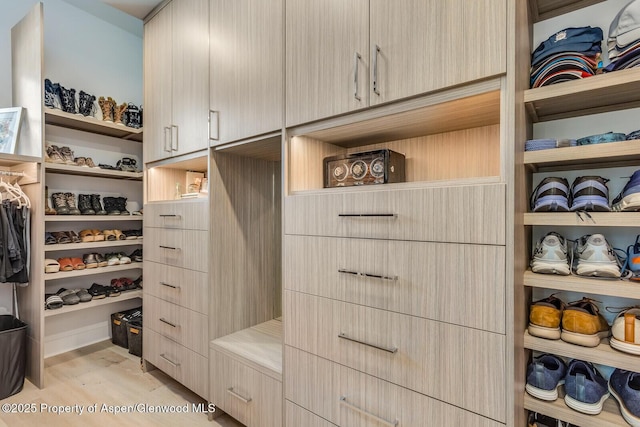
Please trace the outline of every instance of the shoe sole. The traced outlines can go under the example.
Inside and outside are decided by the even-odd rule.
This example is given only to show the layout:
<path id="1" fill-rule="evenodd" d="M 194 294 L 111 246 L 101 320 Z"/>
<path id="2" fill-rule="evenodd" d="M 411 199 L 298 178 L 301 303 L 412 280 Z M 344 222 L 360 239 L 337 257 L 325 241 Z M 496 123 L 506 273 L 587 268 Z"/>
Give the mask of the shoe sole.
<path id="1" fill-rule="evenodd" d="M 623 417 L 627 423 L 634 427 L 640 427 L 640 419 L 632 414 L 626 407 L 623 401 L 611 387 L 609 383 L 608 387 L 609 393 L 616 399 L 619 404 L 620 409 Z"/>
<path id="2" fill-rule="evenodd" d="M 98 268 L 98 264 L 96 263 L 85 263 L 86 269 Z"/>
<path id="3" fill-rule="evenodd" d="M 547 274 L 570 275 L 570 269 L 568 263 L 563 261 L 542 261 L 534 260 L 532 263 L 532 272 L 537 273 Z"/>
<path id="4" fill-rule="evenodd" d="M 58 266 L 48 266 L 46 267 L 45 268 L 45 273 L 55 273 L 60 271 L 60 267 Z"/>
<path id="5" fill-rule="evenodd" d="M 605 393 L 599 401 L 595 403 L 591 404 L 584 402 L 579 401 L 573 398 L 567 394 L 564 398 L 566 404 L 571 408 L 579 412 L 591 415 L 595 415 L 599 414 L 602 410 L 603 406 L 603 402 L 609 397 L 610 393 Z"/>
<path id="6" fill-rule="evenodd" d="M 640 355 L 640 344 L 634 344 L 618 340 L 614 336 L 610 340 L 610 346 L 615 349 L 623 352 L 636 355 Z"/>
<path id="7" fill-rule="evenodd" d="M 621 277 L 621 273 L 617 265 L 612 264 L 586 263 L 579 263 L 576 270 L 576 274 L 582 276 L 606 277 L 613 278 L 617 278 Z"/>
<path id="8" fill-rule="evenodd" d="M 590 335 L 582 334 L 565 330 L 563 330 L 561 334 L 561 339 L 566 342 L 586 347 L 597 347 L 600 343 L 601 339 L 605 338 L 609 335 L 609 331 L 604 331 L 596 334 Z"/>
<path id="9" fill-rule="evenodd" d="M 531 324 L 528 325 L 528 331 L 530 335 L 542 338 L 553 340 L 559 340 L 561 337 L 561 332 L 560 328 L 552 328 Z"/>
<path id="10" fill-rule="evenodd" d="M 627 196 L 613 206 L 612 209 L 616 211 L 627 211 L 625 210 L 634 211 L 640 209 L 640 193 L 635 193 Z"/>
<path id="11" fill-rule="evenodd" d="M 557 400 L 558 396 L 558 387 L 563 384 L 564 384 L 564 380 L 561 380 L 555 388 L 551 390 L 546 390 L 535 387 L 527 383 L 525 389 L 530 395 L 536 398 L 547 401 L 553 401 Z"/>

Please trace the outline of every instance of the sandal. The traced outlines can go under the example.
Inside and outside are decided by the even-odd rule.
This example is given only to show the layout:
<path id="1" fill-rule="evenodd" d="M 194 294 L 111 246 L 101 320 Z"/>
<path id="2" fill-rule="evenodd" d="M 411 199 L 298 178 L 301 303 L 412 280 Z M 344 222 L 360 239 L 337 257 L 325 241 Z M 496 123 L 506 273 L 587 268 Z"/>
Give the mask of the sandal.
<path id="1" fill-rule="evenodd" d="M 119 260 L 119 264 L 122 265 L 127 264 L 131 264 L 132 261 L 130 257 L 129 257 L 123 253 L 117 253 L 116 256 L 117 256 Z"/>
<path id="2" fill-rule="evenodd" d="M 80 298 L 79 297 L 74 290 L 68 290 L 64 288 L 60 288 L 62 289 L 58 290 L 57 294 L 63 301 L 64 305 L 74 305 L 79 303 L 80 302 Z"/>
<path id="3" fill-rule="evenodd" d="M 115 229 L 111 231 L 115 234 L 116 240 L 126 240 L 126 237 L 121 230 Z"/>
<path id="4" fill-rule="evenodd" d="M 121 278 L 122 289 L 125 290 L 131 290 L 136 289 L 137 286 L 134 283 L 130 278 Z"/>
<path id="5" fill-rule="evenodd" d="M 98 267 L 106 267 L 108 264 L 107 260 L 105 258 L 102 254 L 98 253 L 93 253 L 98 265 Z"/>
<path id="6" fill-rule="evenodd" d="M 57 309 L 61 308 L 64 304 L 63 300 L 58 295 L 52 294 L 46 294 L 45 297 L 46 298 L 45 303 L 45 309 Z"/>
<path id="7" fill-rule="evenodd" d="M 129 258 L 134 262 L 143 262 L 143 254 L 142 249 L 135 249 L 129 256 Z"/>
<path id="8" fill-rule="evenodd" d="M 74 160 L 74 161 L 77 165 L 78 166 L 83 167 L 87 167 L 86 158 L 84 157 L 76 157 Z"/>
<path id="9" fill-rule="evenodd" d="M 103 233 L 105 237 L 105 240 L 110 241 L 116 241 L 117 239 L 116 232 L 115 234 L 114 230 L 103 230 Z"/>
<path id="10" fill-rule="evenodd" d="M 55 238 L 57 243 L 60 244 L 64 244 L 71 243 L 71 239 L 69 237 L 66 233 L 67 232 L 51 232 L 52 236 Z"/>
<path id="11" fill-rule="evenodd" d="M 45 245 L 57 244 L 57 241 L 50 232 L 46 232 L 45 235 Z"/>
<path id="12" fill-rule="evenodd" d="M 71 262 L 74 270 L 84 270 L 86 267 L 81 258 L 77 257 L 75 257 L 70 259 Z"/>
<path id="13" fill-rule="evenodd" d="M 60 258 L 59 257 L 58 262 L 60 266 L 60 271 L 71 271 L 75 268 L 73 268 L 73 264 L 70 257 L 64 257 L 64 258 Z"/>
<path id="14" fill-rule="evenodd" d="M 81 230 L 80 235 L 82 242 L 94 242 L 95 240 L 94 233 L 93 235 L 93 230 L 87 229 L 83 229 L 85 230 Z"/>
<path id="15" fill-rule="evenodd" d="M 105 286 L 95 283 L 91 284 L 93 285 L 86 291 L 92 296 L 93 299 L 101 299 L 106 297 L 107 295 L 107 290 Z"/>
<path id="16" fill-rule="evenodd" d="M 81 303 L 87 302 L 91 301 L 93 297 L 92 296 L 85 288 L 80 288 L 75 290 L 76 295 L 78 296 Z"/>
<path id="17" fill-rule="evenodd" d="M 120 260 L 116 253 L 109 253 L 105 255 L 107 261 L 107 265 L 110 266 L 118 265 L 120 264 Z"/>
<path id="18" fill-rule="evenodd" d="M 82 241 L 80 237 L 73 231 L 67 231 L 66 233 L 67 235 L 70 239 L 72 243 L 79 243 Z"/>
<path id="19" fill-rule="evenodd" d="M 92 231 L 94 237 L 94 241 L 98 242 L 99 241 L 103 241 L 105 240 L 105 236 L 100 230 L 94 229 L 90 231 Z"/>
<path id="20" fill-rule="evenodd" d="M 93 161 L 92 158 L 88 157 L 87 157 L 85 161 L 86 161 L 86 166 L 87 166 L 91 168 L 97 168 L 97 167 Z"/>
<path id="21" fill-rule="evenodd" d="M 82 260 L 85 265 L 87 269 L 96 268 L 98 268 L 98 262 L 95 256 L 95 254 L 91 253 L 89 254 L 84 254 Z"/>
<path id="22" fill-rule="evenodd" d="M 61 267 L 59 262 L 53 259 L 45 259 L 45 273 L 55 273 L 60 271 L 60 267 Z"/>

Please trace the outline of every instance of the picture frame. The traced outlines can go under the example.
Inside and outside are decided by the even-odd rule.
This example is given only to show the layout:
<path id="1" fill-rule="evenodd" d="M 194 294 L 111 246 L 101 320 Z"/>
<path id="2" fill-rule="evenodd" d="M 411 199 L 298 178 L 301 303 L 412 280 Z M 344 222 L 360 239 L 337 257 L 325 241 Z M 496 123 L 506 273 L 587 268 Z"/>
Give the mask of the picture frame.
<path id="1" fill-rule="evenodd" d="M 0 153 L 10 154 L 14 154 L 19 135 L 23 109 L 22 107 L 13 107 L 9 108 L 0 108 Z"/>

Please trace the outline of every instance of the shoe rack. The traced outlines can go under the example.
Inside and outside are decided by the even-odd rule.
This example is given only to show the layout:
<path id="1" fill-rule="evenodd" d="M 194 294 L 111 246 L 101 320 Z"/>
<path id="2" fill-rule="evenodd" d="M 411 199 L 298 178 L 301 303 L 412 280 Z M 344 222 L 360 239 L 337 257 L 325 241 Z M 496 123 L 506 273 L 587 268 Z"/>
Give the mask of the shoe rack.
<path id="1" fill-rule="evenodd" d="M 523 91 L 524 104 L 533 138 L 576 138 L 612 130 L 627 133 L 635 130 L 639 101 L 640 69 L 635 68 Z M 596 145 L 560 148 L 522 153 L 523 181 L 527 183 L 525 197 L 529 196 L 539 181 L 548 176 L 566 177 L 570 184 L 576 176 L 599 175 L 609 179 L 609 201 L 613 200 L 626 183 L 628 178 L 640 165 L 640 141 L 625 141 Z M 626 248 L 640 231 L 640 212 L 590 212 L 590 218 L 584 215 L 582 219 L 575 213 L 533 213 L 526 209 L 522 216 L 522 221 L 529 244 L 527 259 L 521 261 L 528 263 L 535 243 L 549 231 L 555 231 L 572 240 L 586 234 L 602 233 L 614 247 Z M 623 307 L 640 304 L 640 286 L 627 280 L 588 278 L 575 275 L 566 276 L 539 274 L 526 270 L 521 280 L 526 295 L 530 295 L 524 308 L 528 318 L 529 303 L 554 293 L 567 303 L 586 296 L 597 300 L 600 311 L 611 325 L 615 314 L 605 312 L 605 307 Z M 531 41 L 530 51 L 553 33 L 565 28 L 590 25 L 602 27 L 605 33 L 604 50 L 609 25 L 615 15 L 628 2 L 574 1 L 548 2 L 544 0 L 530 0 L 530 21 L 536 41 Z M 597 347 L 587 348 L 556 340 L 547 340 L 529 335 L 524 327 L 524 354 L 545 352 L 569 359 L 575 358 L 591 362 L 607 377 L 614 367 L 639 372 L 640 360 L 637 356 L 618 351 L 610 347 L 608 339 L 604 339 Z M 524 393 L 524 409 L 542 413 L 582 427 L 626 426 L 614 397 L 609 397 L 600 415 L 586 415 L 569 408 L 564 402 L 562 393 L 558 400 L 549 403 Z"/>

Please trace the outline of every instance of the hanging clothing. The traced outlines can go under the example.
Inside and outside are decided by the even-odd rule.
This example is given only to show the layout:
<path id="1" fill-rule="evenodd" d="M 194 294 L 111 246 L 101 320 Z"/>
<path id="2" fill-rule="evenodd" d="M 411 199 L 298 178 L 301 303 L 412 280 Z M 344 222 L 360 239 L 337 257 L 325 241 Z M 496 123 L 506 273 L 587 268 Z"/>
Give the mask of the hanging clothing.
<path id="1" fill-rule="evenodd" d="M 29 277 L 28 271 L 29 267 L 29 259 L 30 251 L 29 247 L 30 215 L 29 208 L 25 206 L 19 207 L 17 203 L 7 200 L 3 200 L 0 206 L 0 282 L 7 283 L 29 283 Z"/>

